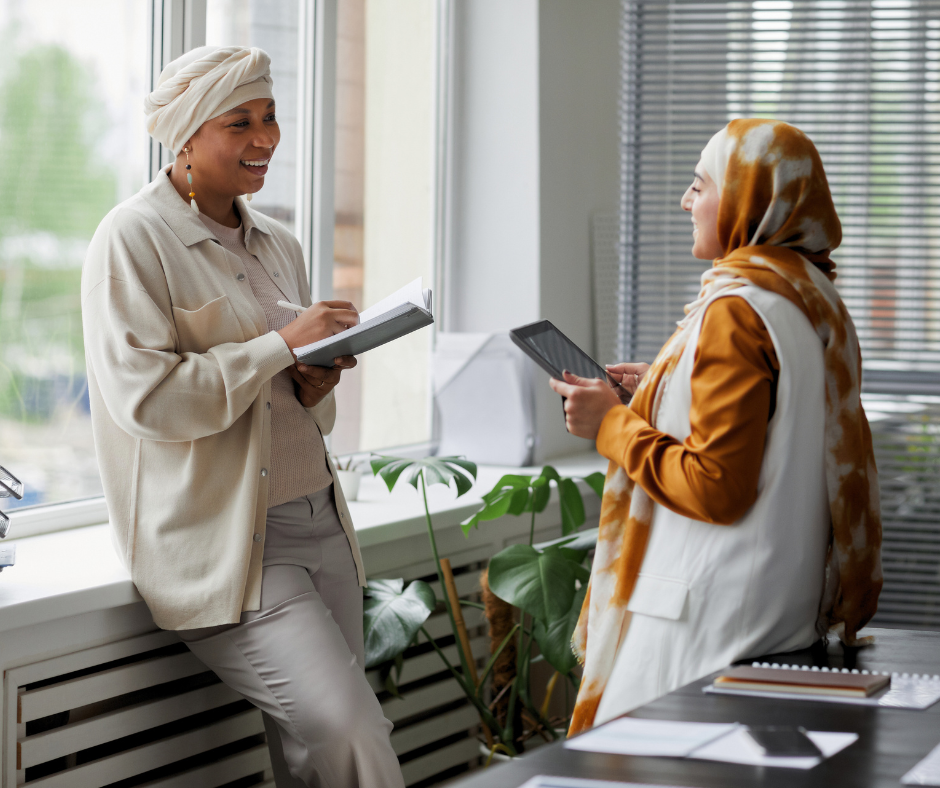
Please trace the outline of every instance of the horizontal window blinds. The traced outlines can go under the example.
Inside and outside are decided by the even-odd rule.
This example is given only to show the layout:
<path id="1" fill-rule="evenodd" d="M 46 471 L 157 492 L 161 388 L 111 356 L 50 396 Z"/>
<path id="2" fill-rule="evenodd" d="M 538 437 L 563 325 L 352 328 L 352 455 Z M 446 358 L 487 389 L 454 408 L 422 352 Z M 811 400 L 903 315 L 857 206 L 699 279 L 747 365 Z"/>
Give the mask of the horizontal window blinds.
<path id="1" fill-rule="evenodd" d="M 691 257 L 691 222 L 679 204 L 704 145 L 715 131 L 735 117 L 773 117 L 798 125 L 813 139 L 821 154 L 843 226 L 844 243 L 833 255 L 839 275 L 837 284 L 858 328 L 864 356 L 866 400 L 877 435 L 883 493 L 887 587 L 878 621 L 883 624 L 940 627 L 940 476 L 935 454 L 940 442 L 940 355 L 940 3 L 936 0 L 846 0 L 650 1 L 624 0 L 622 22 L 621 168 L 622 172 L 620 342 L 621 358 L 651 361 L 673 330 L 684 305 L 695 297 L 706 264 Z M 909 601 L 888 604 L 898 593 Z"/>

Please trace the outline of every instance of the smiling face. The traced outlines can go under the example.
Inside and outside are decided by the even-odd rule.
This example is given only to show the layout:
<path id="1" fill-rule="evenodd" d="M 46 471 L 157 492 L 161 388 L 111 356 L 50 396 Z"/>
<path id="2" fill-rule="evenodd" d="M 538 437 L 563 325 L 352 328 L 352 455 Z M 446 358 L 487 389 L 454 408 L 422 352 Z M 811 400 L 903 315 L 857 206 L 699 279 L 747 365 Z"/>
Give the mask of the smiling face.
<path id="1" fill-rule="evenodd" d="M 710 260 L 722 256 L 724 251 L 718 239 L 718 211 L 720 200 L 720 192 L 700 161 L 695 170 L 693 182 L 682 197 L 681 206 L 685 211 L 690 212 L 693 226 L 693 244 L 692 253 L 697 259 Z"/>
<path id="2" fill-rule="evenodd" d="M 262 98 L 247 102 L 203 124 L 189 142 L 194 186 L 197 196 L 211 193 L 220 197 L 233 198 L 238 195 L 254 193 L 262 188 L 270 160 L 280 140 L 280 133 L 275 114 L 275 103 L 272 99 Z"/>

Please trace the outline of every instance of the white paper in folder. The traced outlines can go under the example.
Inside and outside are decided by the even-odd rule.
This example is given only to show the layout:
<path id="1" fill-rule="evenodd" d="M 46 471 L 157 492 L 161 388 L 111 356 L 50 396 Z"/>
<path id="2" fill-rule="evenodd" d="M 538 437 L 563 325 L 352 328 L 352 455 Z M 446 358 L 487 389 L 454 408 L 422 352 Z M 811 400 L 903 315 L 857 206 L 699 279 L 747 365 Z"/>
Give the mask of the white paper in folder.
<path id="1" fill-rule="evenodd" d="M 408 303 L 432 312 L 432 301 L 431 290 L 422 288 L 422 278 L 420 277 L 360 313 L 360 324 L 379 316 L 395 308 Z"/>
<path id="2" fill-rule="evenodd" d="M 360 313 L 360 323 L 328 338 L 292 350 L 299 360 L 308 365 L 333 367 L 335 357 L 346 355 L 358 355 L 392 341 L 433 323 L 431 290 L 422 288 L 422 279 L 418 278 L 381 301 Z"/>

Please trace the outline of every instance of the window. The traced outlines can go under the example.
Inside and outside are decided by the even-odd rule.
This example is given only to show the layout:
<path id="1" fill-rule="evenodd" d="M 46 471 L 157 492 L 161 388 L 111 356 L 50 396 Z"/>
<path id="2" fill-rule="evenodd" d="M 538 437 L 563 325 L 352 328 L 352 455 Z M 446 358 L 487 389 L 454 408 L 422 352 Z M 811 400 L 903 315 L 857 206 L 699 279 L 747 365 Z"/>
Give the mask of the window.
<path id="1" fill-rule="evenodd" d="M 420 275 L 430 287 L 434 270 L 435 220 L 435 59 L 436 3 L 431 0 L 411 0 L 395 4 L 363 0 L 339 0 L 337 41 L 334 247 L 333 296 L 351 301 L 362 310 Z M 345 374 L 337 393 L 337 420 L 332 446 L 334 453 L 341 454 L 428 442 L 431 438 L 429 364 L 431 332 L 422 330 L 360 358 L 358 368 Z"/>
<path id="2" fill-rule="evenodd" d="M 265 180 L 264 188 L 252 197 L 252 207 L 277 220 L 297 234 L 298 182 L 302 179 L 298 166 L 298 66 L 301 0 L 280 0 L 276 3 L 253 0 L 208 0 L 206 12 L 206 45 L 260 47 L 272 56 L 271 66 L 278 123 L 281 133 L 281 139 Z"/>
<path id="3" fill-rule="evenodd" d="M 19 506 L 60 501 L 101 494 L 90 423 L 83 351 L 79 285 L 83 255 L 100 220 L 115 204 L 137 192 L 145 182 L 147 151 L 142 100 L 148 89 L 148 4 L 109 0 L 80 4 L 67 0 L 32 3 L 1 0 L 0 15 L 4 55 L 0 64 L 0 137 L 5 159 L 0 186 L 0 462 L 26 482 L 26 495 Z M 4 510 L 18 505 L 6 498 Z"/>
<path id="4" fill-rule="evenodd" d="M 885 584 L 875 624 L 940 628 L 940 267 L 940 6 L 929 0 L 729 0 L 706 4 L 689 0 L 653 3 L 623 0 L 622 55 L 621 357 L 650 361 L 672 331 L 684 305 L 695 297 L 704 263 L 691 258 L 689 223 L 678 203 L 706 141 L 731 118 L 752 116 L 780 118 L 801 127 L 819 147 L 843 226 L 844 241 L 833 257 L 839 267 L 837 284 L 858 328 L 865 366 L 864 399 L 874 435 L 882 494 Z"/>
<path id="5" fill-rule="evenodd" d="M 0 0 L 0 24 L 7 55 L 0 66 L 0 136 L 8 159 L 0 195 L 0 461 L 26 482 L 27 494 L 19 507 L 64 502 L 102 495 L 90 423 L 81 327 L 80 284 L 82 257 L 99 222 L 113 206 L 135 194 L 172 156 L 148 139 L 141 102 L 164 65 L 184 51 L 204 44 L 257 46 L 269 52 L 282 139 L 262 190 L 251 205 L 296 233 L 308 258 L 314 298 L 346 298 L 362 309 L 420 275 L 432 287 L 436 218 L 436 128 L 438 3 L 433 0 L 409 0 L 394 6 L 366 0 L 154 0 L 150 2 L 50 0 L 42 3 Z M 333 439 L 334 454 L 422 443 L 430 440 L 429 354 L 432 334 L 426 330 L 363 358 L 338 391 L 338 420 Z M 103 507 L 99 496 L 83 515 L 70 508 L 67 524 L 58 508 L 33 511 L 37 524 L 14 529 L 20 535 L 102 520 Z"/>

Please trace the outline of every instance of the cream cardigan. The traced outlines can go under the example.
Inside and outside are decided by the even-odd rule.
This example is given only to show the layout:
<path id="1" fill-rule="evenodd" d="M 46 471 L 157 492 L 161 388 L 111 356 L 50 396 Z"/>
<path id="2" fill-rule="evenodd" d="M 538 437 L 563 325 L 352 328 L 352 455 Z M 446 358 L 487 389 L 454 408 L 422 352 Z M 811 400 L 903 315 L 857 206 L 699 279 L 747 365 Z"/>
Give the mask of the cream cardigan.
<path id="1" fill-rule="evenodd" d="M 253 295 L 241 259 L 223 248 L 177 193 L 164 171 L 153 182 L 109 213 L 100 224 L 89 247 L 82 274 L 83 328 L 95 443 L 115 545 L 160 628 L 189 629 L 238 622 L 242 611 L 259 609 L 271 442 L 270 403 L 271 377 L 295 361 L 281 335 L 267 330 L 264 312 Z M 273 275 L 286 300 L 306 306 L 311 303 L 301 248 L 291 233 L 238 198 L 247 247 Z M 361 557 L 349 512 L 338 483 L 334 485 L 338 511 L 351 546 L 360 585 L 366 585 Z M 331 432 L 336 415 L 333 395 L 308 411 L 324 435 Z"/>

